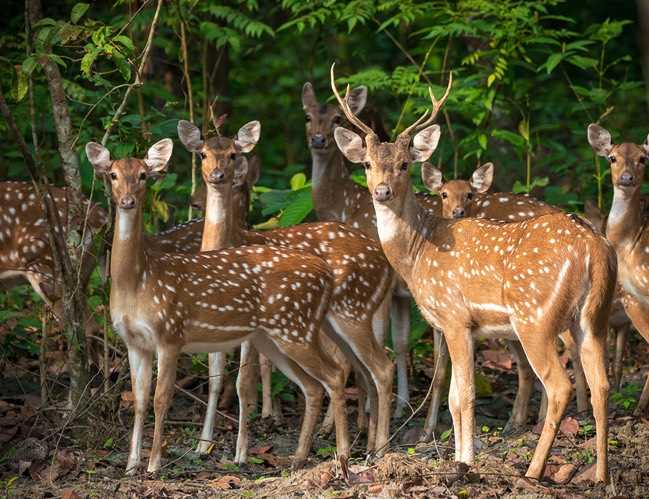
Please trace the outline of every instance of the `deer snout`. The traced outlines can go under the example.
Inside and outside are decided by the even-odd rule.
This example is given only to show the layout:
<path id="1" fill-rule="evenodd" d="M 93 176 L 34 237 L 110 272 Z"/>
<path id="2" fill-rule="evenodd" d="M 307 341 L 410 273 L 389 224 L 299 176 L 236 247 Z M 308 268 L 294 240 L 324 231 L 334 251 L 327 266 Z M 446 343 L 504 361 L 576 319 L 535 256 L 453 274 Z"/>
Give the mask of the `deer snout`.
<path id="1" fill-rule="evenodd" d="M 212 184 L 220 184 L 224 182 L 225 178 L 225 173 L 221 170 L 214 170 L 209 174 L 208 179 L 208 181 Z"/>
<path id="2" fill-rule="evenodd" d="M 392 197 L 392 193 L 391 188 L 386 184 L 382 183 L 377 185 L 374 191 L 374 199 L 380 202 L 388 201 Z"/>
<path id="3" fill-rule="evenodd" d="M 320 149 L 324 148 L 326 144 L 326 140 L 323 134 L 316 134 L 311 137 L 310 144 L 311 142 L 311 147 L 316 149 Z"/>
<path id="4" fill-rule="evenodd" d="M 122 209 L 132 209 L 135 207 L 136 201 L 134 196 L 130 195 L 126 195 L 121 198 L 119 202 L 119 207 Z"/>
<path id="5" fill-rule="evenodd" d="M 631 186 L 633 185 L 634 177 L 630 172 L 623 172 L 620 176 L 618 180 L 618 185 L 623 186 Z"/>
<path id="6" fill-rule="evenodd" d="M 456 207 L 452 210 L 452 214 L 453 218 L 463 218 L 465 215 L 465 209 L 462 207 Z"/>

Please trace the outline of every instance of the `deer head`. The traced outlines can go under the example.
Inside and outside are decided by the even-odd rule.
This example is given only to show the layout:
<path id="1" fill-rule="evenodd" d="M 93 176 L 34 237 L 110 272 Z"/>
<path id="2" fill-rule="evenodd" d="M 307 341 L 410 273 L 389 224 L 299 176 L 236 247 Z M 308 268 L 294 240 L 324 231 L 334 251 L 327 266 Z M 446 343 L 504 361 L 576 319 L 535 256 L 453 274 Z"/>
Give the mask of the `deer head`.
<path id="1" fill-rule="evenodd" d="M 107 175 L 110 179 L 113 200 L 120 210 L 129 210 L 139 207 L 138 204 L 143 202 L 146 190 L 146 182 L 147 178 L 156 176 L 164 172 L 173 150 L 173 141 L 166 137 L 149 148 L 145 159 L 128 158 L 112 161 L 108 149 L 96 142 L 89 142 L 85 149 L 88 158 L 98 175 Z"/>
<path id="2" fill-rule="evenodd" d="M 241 154 L 249 152 L 254 148 L 260 137 L 261 126 L 259 121 L 252 121 L 242 126 L 234 138 L 216 136 L 203 141 L 199 127 L 188 121 L 180 120 L 178 124 L 178 134 L 181 141 L 189 151 L 199 154 L 201 158 L 201 171 L 206 186 L 216 189 L 231 188 L 236 176 L 241 174 L 240 170 L 247 169 L 247 160 Z M 244 178 L 247 173 L 243 173 Z"/>
<path id="3" fill-rule="evenodd" d="M 589 124 L 588 129 L 588 141 L 597 155 L 606 157 L 610 165 L 614 187 L 624 193 L 633 193 L 639 189 L 643 181 L 646 161 L 649 154 L 649 135 L 644 144 L 638 145 L 631 143 L 624 143 L 617 145 L 612 144 L 611 134 L 607 130 L 596 124 Z"/>
<path id="4" fill-rule="evenodd" d="M 341 97 L 335 85 L 334 64 L 331 68 L 331 87 L 347 119 L 364 133 L 364 139 L 354 132 L 343 127 L 337 127 L 334 132 L 335 141 L 340 149 L 350 162 L 365 164 L 368 187 L 375 202 L 395 207 L 399 206 L 411 186 L 409 171 L 410 165 L 414 162 L 422 162 L 428 159 L 437 147 L 441 132 L 439 126 L 432 123 L 450 93 L 452 78 L 450 78 L 447 90 L 441 100 L 437 101 L 429 88 L 433 111 L 428 117 L 428 109 L 417 121 L 400 133 L 394 143 L 381 142 L 373 129 L 361 121 L 351 109 L 347 100 L 349 93 L 349 84 L 347 88 L 345 98 Z"/>
<path id="5" fill-rule="evenodd" d="M 338 106 L 327 104 L 319 104 L 312 85 L 310 82 L 306 82 L 303 87 L 302 92 L 302 101 L 306 122 L 306 131 L 307 143 L 313 152 L 326 152 L 331 151 L 334 147 L 333 133 L 336 128 L 344 123 L 344 116 L 341 112 Z M 348 100 L 349 106 L 355 114 L 360 113 L 366 105 L 367 97 L 367 87 L 363 86 L 356 87 L 349 93 Z"/>
<path id="6" fill-rule="evenodd" d="M 470 181 L 462 180 L 453 180 L 443 183 L 442 172 L 426 161 L 422 166 L 422 179 L 426 187 L 431 191 L 439 194 L 442 201 L 442 216 L 445 218 L 461 218 L 467 215 L 469 204 L 477 193 L 484 193 L 489 190 L 493 181 L 494 171 L 494 165 L 491 163 L 487 163 L 476 169 L 472 176 Z"/>

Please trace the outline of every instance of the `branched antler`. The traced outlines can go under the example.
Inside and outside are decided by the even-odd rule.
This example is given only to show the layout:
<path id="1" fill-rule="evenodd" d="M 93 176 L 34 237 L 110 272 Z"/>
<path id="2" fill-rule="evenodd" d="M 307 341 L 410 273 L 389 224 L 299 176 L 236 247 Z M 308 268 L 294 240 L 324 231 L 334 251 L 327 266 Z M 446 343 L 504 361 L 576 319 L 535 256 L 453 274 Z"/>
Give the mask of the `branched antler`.
<path id="1" fill-rule="evenodd" d="M 375 134 L 371 127 L 362 122 L 352 111 L 349 106 L 348 99 L 350 88 L 349 84 L 347 85 L 344 100 L 340 95 L 336 87 L 334 73 L 335 61 L 331 67 L 330 73 L 331 79 L 331 87 L 345 115 L 350 122 L 364 132 L 366 135 Z"/>
<path id="2" fill-rule="evenodd" d="M 411 132 L 422 129 L 433 123 L 437 115 L 450 94 L 452 83 L 452 73 L 450 73 L 447 88 L 442 98 L 438 101 L 433 94 L 431 87 L 428 87 L 428 91 L 432 102 L 432 111 L 429 117 L 424 121 L 429 112 L 427 109 L 418 120 L 406 129 L 402 131 L 400 135 L 406 136 L 410 136 Z"/>

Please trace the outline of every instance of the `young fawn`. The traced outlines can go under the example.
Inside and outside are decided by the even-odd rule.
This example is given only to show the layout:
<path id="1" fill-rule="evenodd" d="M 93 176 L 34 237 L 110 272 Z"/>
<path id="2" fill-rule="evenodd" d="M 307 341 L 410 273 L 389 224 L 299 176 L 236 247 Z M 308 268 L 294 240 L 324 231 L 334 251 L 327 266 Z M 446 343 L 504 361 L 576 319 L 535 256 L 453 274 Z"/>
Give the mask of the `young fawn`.
<path id="1" fill-rule="evenodd" d="M 155 425 L 148 472 L 160 470 L 164 421 L 172 399 L 178 358 L 180 352 L 208 352 L 228 350 L 247 340 L 257 349 L 270 357 L 279 368 L 303 390 L 306 404 L 303 425 L 295 458 L 298 463 L 306 459 L 325 388 L 335 405 L 337 451 L 344 466 L 349 453 L 342 372 L 320 348 L 318 331 L 332 292 L 332 275 L 321 259 L 295 252 L 263 246 L 257 246 L 194 254 L 161 253 L 146 247 L 143 235 L 143 211 L 147 177 L 164 172 L 174 146 L 170 139 L 163 139 L 150 148 L 145 159 L 129 158 L 111 161 L 109 150 L 93 141 L 86 145 L 86 153 L 97 174 L 108 176 L 116 209 L 111 265 L 110 309 L 113 326 L 127 345 L 135 403 L 135 418 L 126 473 L 134 473 L 140 460 L 144 422 L 151 382 L 153 353 L 157 355 L 158 375 L 154 397 Z M 299 307 L 281 308 L 287 303 L 297 303 Z"/>
<path id="2" fill-rule="evenodd" d="M 247 162 L 239 153 L 249 151 L 242 147 L 243 137 L 255 136 L 245 144 L 250 148 L 258 139 L 258 122 L 252 122 L 241 128 L 234 139 L 221 136 L 202 140 L 199 128 L 189 122 L 181 120 L 178 126 L 179 137 L 188 150 L 200 154 L 202 174 L 207 187 L 205 235 L 215 245 L 266 244 L 322 258 L 334 276 L 333 294 L 324 326 L 325 333 L 346 355 L 364 382 L 371 406 L 368 439 L 368 450 L 384 449 L 389 436 L 389 413 L 393 371 L 392 364 L 382 347 L 377 343 L 373 334 L 372 322 L 386 298 L 393 274 L 378 244 L 360 232 L 342 224 L 333 222 L 307 223 L 292 227 L 261 232 L 245 230 L 233 223 L 235 209 L 232 197 L 233 178 L 246 176 Z M 248 128 L 256 129 L 253 134 Z"/>
<path id="3" fill-rule="evenodd" d="M 319 104 L 312 84 L 308 82 L 303 85 L 302 102 L 306 120 L 306 135 L 312 158 L 312 193 L 314 209 L 319 220 L 341 222 L 360 230 L 378 242 L 376 218 L 367 189 L 353 181 L 350 175 L 352 169 L 343 155 L 335 145 L 334 132 L 336 128 L 347 123 L 344 115 L 337 106 L 329 104 Z M 385 340 L 389 311 L 392 322 L 392 340 L 397 364 L 397 396 L 394 415 L 399 418 L 409 405 L 408 370 L 408 358 L 410 323 L 410 295 L 403 282 L 399 281 L 394 284 L 392 303 L 387 303 L 381 320 L 377 321 L 375 333 L 381 344 Z M 349 107 L 357 114 L 364 110 L 367 100 L 367 87 L 361 86 L 352 90 L 348 96 Z M 370 122 L 381 138 L 388 138 L 380 120 L 371 112 Z M 432 196 L 423 194 L 417 199 L 428 208 L 433 208 L 435 200 Z"/>
<path id="4" fill-rule="evenodd" d="M 331 86 L 347 118 L 363 132 L 364 137 L 339 126 L 334 134 L 337 145 L 349 160 L 364 165 L 377 219 L 381 244 L 389 261 L 406 282 L 426 320 L 444 333 L 452 362 L 452 369 L 449 405 L 453 420 L 456 460 L 469 464 L 473 463 L 475 429 L 474 334 L 500 335 L 520 341 L 530 364 L 543 383 L 548 396 L 548 407 L 542 432 L 526 476 L 540 479 L 571 392 L 571 384 L 555 347 L 557 332 L 570 328 L 577 341 L 591 393 L 597 436 L 596 481 L 607 481 L 608 383 L 606 372 L 606 329 L 616 278 L 615 253 L 607 241 L 578 216 L 558 213 L 512 223 L 475 219 L 443 219 L 426 213 L 416 201 L 409 174 L 410 164 L 428 159 L 438 144 L 440 128 L 432 123 L 441 107 L 429 89 L 433 110 L 427 120 L 428 111 L 390 143 L 381 143 L 372 129 L 356 117 L 336 88 L 332 65 Z"/>
<path id="5" fill-rule="evenodd" d="M 438 211 L 444 219 L 468 217 L 483 218 L 505 221 L 517 221 L 526 220 L 542 215 L 562 212 L 559 208 L 550 205 L 531 197 L 509 193 L 489 192 L 494 179 L 494 165 L 488 162 L 476 169 L 469 180 L 451 180 L 444 183 L 442 172 L 427 162 L 423 162 L 421 170 L 421 174 L 424 185 L 432 192 L 437 193 L 440 203 Z M 533 390 L 534 377 L 533 372 L 518 342 L 508 342 L 509 347 L 517 361 L 519 387 L 510 418 L 505 427 L 505 431 L 518 430 L 526 424 L 528 417 L 529 399 Z M 435 346 L 439 345 L 430 406 L 424 429 L 423 439 L 430 438 L 436 426 L 441 398 L 441 387 L 444 383 L 448 358 L 448 350 L 439 331 L 435 331 Z M 588 410 L 586 383 L 572 335 L 568 332 L 559 336 L 569 351 L 574 367 L 577 401 L 577 411 L 582 412 Z M 539 410 L 539 421 L 545 416 L 547 399 L 544 392 Z"/>
<path id="6" fill-rule="evenodd" d="M 619 282 L 621 289 L 621 298 L 624 308 L 634 328 L 649 342 L 649 231 L 646 223 L 649 217 L 643 207 L 641 188 L 649 155 L 649 146 L 647 142 L 640 145 L 629 143 L 613 144 L 611 135 L 607 130 L 596 124 L 590 124 L 587 133 L 589 143 L 597 155 L 607 158 L 610 165 L 614 193 L 613 201 L 606 224 L 606 236 L 615 249 L 619 268 Z M 649 404 L 649 376 L 646 381 L 635 414 L 641 414 Z"/>

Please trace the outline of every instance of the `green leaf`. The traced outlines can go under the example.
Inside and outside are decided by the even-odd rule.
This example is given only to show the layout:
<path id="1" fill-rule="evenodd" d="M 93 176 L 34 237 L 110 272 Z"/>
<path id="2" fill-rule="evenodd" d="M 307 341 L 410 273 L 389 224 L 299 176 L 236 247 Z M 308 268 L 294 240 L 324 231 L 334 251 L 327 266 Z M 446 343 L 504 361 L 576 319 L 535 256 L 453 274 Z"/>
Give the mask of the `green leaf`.
<path id="1" fill-rule="evenodd" d="M 306 185 L 306 176 L 305 174 L 300 172 L 293 175 L 290 181 L 291 190 L 295 191 L 300 189 Z"/>
<path id="2" fill-rule="evenodd" d="M 119 43 L 123 46 L 129 50 L 129 52 L 133 52 L 135 49 L 134 45 L 131 39 L 128 37 L 124 35 L 117 35 L 119 36 L 115 36 L 113 40 L 118 43 Z"/>
<path id="3" fill-rule="evenodd" d="M 248 459 L 248 463 L 251 464 L 255 464 L 259 465 L 264 463 L 264 460 L 260 458 L 252 456 L 249 456 Z"/>
<path id="4" fill-rule="evenodd" d="M 306 188 L 299 191 L 295 191 L 297 194 L 288 206 L 287 205 L 280 217 L 279 222 L 280 227 L 288 227 L 302 222 L 313 209 L 313 202 L 312 200 L 311 189 Z"/>
<path id="5" fill-rule="evenodd" d="M 522 150 L 525 144 L 525 139 L 519 135 L 510 131 L 502 129 L 494 129 L 491 135 L 495 138 L 508 142 L 516 147 L 517 149 Z"/>
<path id="6" fill-rule="evenodd" d="M 440 436 L 441 441 L 444 442 L 448 441 L 450 437 L 452 432 L 452 428 L 448 428 L 450 429 L 445 430 Z"/>
<path id="7" fill-rule="evenodd" d="M 90 73 L 94 62 L 98 55 L 100 50 L 95 46 L 91 44 L 87 44 L 85 48 L 87 53 L 83 56 L 80 67 L 82 72 L 86 77 L 90 77 Z"/>
<path id="8" fill-rule="evenodd" d="M 525 194 L 529 192 L 526 185 L 522 184 L 519 180 L 516 180 L 512 188 L 512 192 L 516 194 Z"/>
<path id="9" fill-rule="evenodd" d="M 114 438 L 112 437 L 110 437 L 106 439 L 103 445 L 103 448 L 106 449 L 112 449 L 114 445 Z"/>
<path id="10" fill-rule="evenodd" d="M 28 90 L 28 76 L 25 72 L 21 70 L 16 65 L 16 78 L 11 92 L 13 99 L 17 102 L 21 101 L 25 96 Z"/>
<path id="11" fill-rule="evenodd" d="M 71 22 L 75 24 L 77 23 L 89 8 L 89 4 L 85 3 L 77 3 L 72 9 L 70 17 Z"/>
<path id="12" fill-rule="evenodd" d="M 126 58 L 117 50 L 112 53 L 112 58 L 125 81 L 130 81 L 131 75 L 131 67 Z"/>
<path id="13" fill-rule="evenodd" d="M 22 66 L 21 68 L 24 73 L 28 75 L 31 75 L 34 70 L 38 65 L 37 60 L 35 56 L 29 56 L 23 61 Z"/>
<path id="14" fill-rule="evenodd" d="M 588 57 L 577 55 L 573 55 L 567 58 L 567 62 L 568 62 L 580 68 L 585 70 L 597 67 L 598 63 L 596 59 Z"/>
<path id="15" fill-rule="evenodd" d="M 478 137 L 478 142 L 480 146 L 483 150 L 486 150 L 487 148 L 487 136 L 484 134 L 480 134 Z"/>
<path id="16" fill-rule="evenodd" d="M 47 56 L 50 60 L 54 61 L 57 65 L 64 67 L 62 68 L 67 68 L 67 66 L 63 59 L 59 56 L 55 54 L 51 53 L 47 54 Z"/>
<path id="17" fill-rule="evenodd" d="M 545 64 L 544 65 L 546 69 L 547 74 L 549 75 L 557 66 L 561 61 L 563 58 L 563 54 L 561 53 L 554 53 L 549 56 Z"/>

